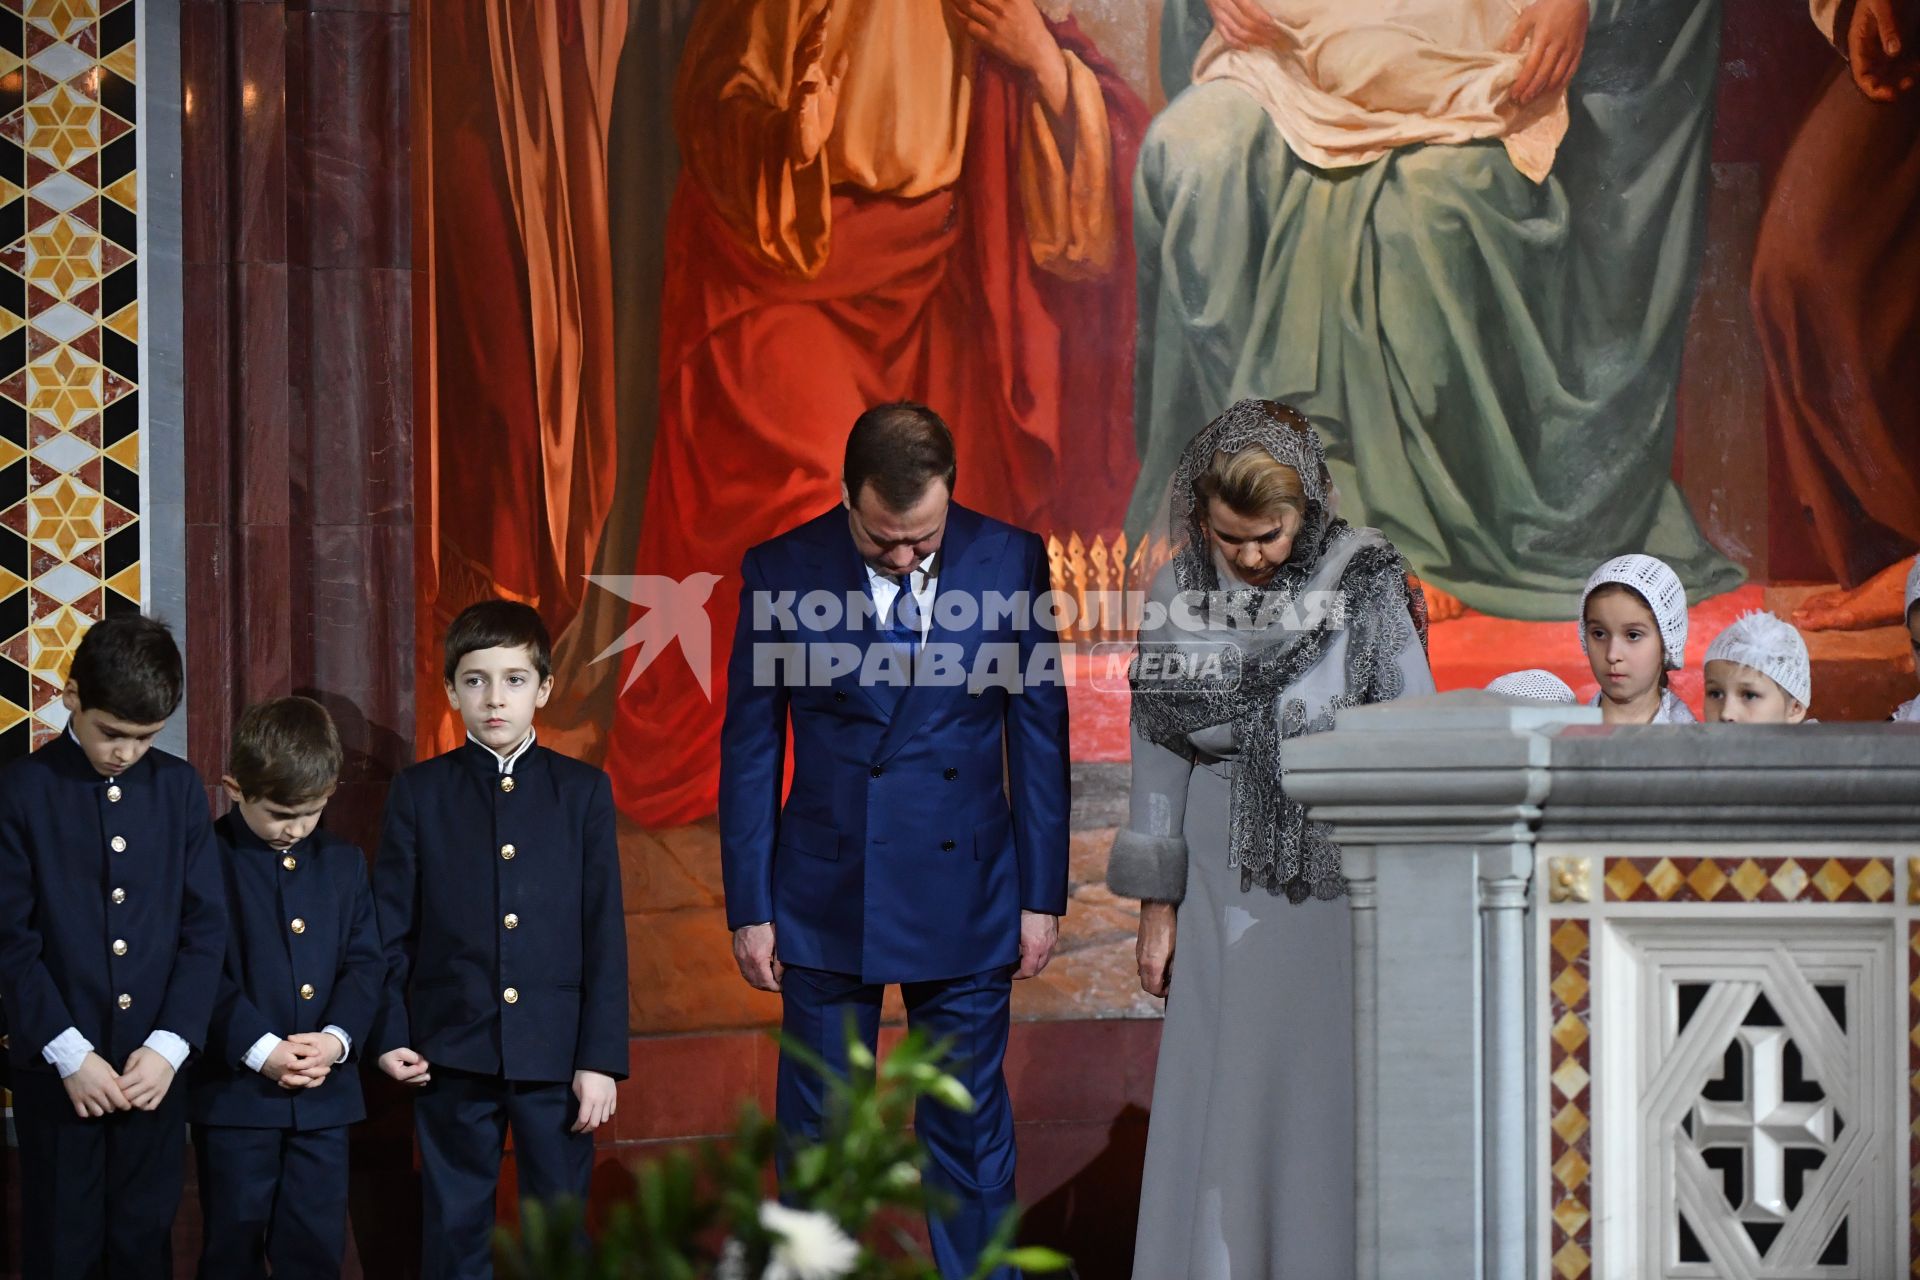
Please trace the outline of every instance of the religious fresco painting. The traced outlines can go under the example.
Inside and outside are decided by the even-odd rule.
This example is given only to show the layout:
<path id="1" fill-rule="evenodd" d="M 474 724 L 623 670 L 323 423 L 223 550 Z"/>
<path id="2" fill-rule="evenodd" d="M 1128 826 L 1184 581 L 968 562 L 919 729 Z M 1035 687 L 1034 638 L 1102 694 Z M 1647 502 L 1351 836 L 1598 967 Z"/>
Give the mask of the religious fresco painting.
<path id="1" fill-rule="evenodd" d="M 860 409 L 891 398 L 927 401 L 954 427 L 960 501 L 1048 536 L 1055 587 L 1081 601 L 1142 583 L 1164 553 L 1164 485 L 1191 434 L 1240 396 L 1272 396 L 1304 409 L 1327 439 L 1343 517 L 1382 528 L 1423 580 L 1439 687 L 1475 687 L 1508 670 L 1539 666 L 1592 693 L 1572 621 L 1587 572 L 1611 554 L 1646 550 L 1672 563 L 1690 591 L 1693 642 L 1675 689 L 1698 707 L 1700 655 L 1719 628 L 1754 607 L 1794 618 L 1809 639 L 1820 719 L 1881 719 L 1912 690 L 1900 584 L 1920 534 L 1920 109 L 1913 0 L 1470 0 L 561 0 L 428 0 L 416 36 L 418 244 L 429 287 L 420 303 L 419 751 L 434 753 L 456 732 L 439 687 L 437 635 L 464 604 L 491 593 L 535 603 L 558 639 L 558 687 L 541 732 L 609 769 L 621 812 L 637 1031 L 762 1024 L 778 1006 L 739 983 L 726 943 L 713 812 L 726 655 L 746 548 L 839 502 L 839 448 Z M 1101 885 L 1107 843 L 1125 797 L 1127 694 L 1100 667 L 1128 638 L 1124 620 L 1090 611 L 1070 627 L 1076 804 L 1072 900 L 1061 958 L 1015 1000 L 1022 1017 L 1153 1016 L 1133 977 L 1133 913 Z M 665 591 L 706 611 L 709 634 L 670 634 L 661 624 Z M 524 521 L 486 519 L 503 502 Z"/>

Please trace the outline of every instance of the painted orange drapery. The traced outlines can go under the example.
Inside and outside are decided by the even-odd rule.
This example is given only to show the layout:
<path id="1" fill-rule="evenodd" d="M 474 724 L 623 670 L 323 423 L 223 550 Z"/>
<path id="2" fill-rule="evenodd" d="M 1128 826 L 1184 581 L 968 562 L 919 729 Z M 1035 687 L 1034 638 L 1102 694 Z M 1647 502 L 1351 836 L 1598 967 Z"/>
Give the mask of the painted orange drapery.
<path id="1" fill-rule="evenodd" d="M 724 576 L 711 599 L 715 658 L 711 701 L 675 651 L 652 663 L 618 699 L 607 764 L 621 809 L 646 826 L 682 822 L 713 811 L 726 651 L 733 630 L 740 558 L 746 548 L 836 503 L 845 433 L 863 408 L 897 398 L 924 400 L 946 417 L 957 439 L 960 501 L 1031 528 L 1116 528 L 1134 470 L 1131 418 L 1134 272 L 1130 238 L 1131 176 L 1146 110 L 1070 20 L 1052 28 L 1068 60 L 1069 117 L 1052 123 L 1019 78 L 951 29 L 941 0 L 836 6 L 826 33 L 828 66 L 849 55 L 836 134 L 812 163 L 792 159 L 786 110 L 795 46 L 821 0 L 713 0 L 695 17 L 675 97 L 684 168 L 670 218 L 662 327 L 660 416 L 636 572 L 680 579 L 700 571 Z"/>
<path id="2" fill-rule="evenodd" d="M 433 367 L 423 491 L 432 552 L 423 570 L 418 745 L 427 754 L 459 737 L 439 689 L 437 639 L 455 612 L 477 599 L 496 594 L 534 603 L 556 636 L 577 612 L 613 492 L 616 435 L 607 147 L 618 62 L 628 23 L 629 0 L 526 2 L 518 0 L 465 1 L 428 7 L 429 182 L 425 197 L 434 294 L 428 319 Z"/>

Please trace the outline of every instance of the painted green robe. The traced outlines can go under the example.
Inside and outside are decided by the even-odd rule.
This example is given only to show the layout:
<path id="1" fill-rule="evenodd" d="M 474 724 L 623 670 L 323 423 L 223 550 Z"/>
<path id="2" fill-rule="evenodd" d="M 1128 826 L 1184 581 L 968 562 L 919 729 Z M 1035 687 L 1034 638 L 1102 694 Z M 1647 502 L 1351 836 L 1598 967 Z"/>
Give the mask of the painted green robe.
<path id="1" fill-rule="evenodd" d="M 1166 484 L 1181 450 L 1199 428 L 1241 396 L 1268 396 L 1300 407 L 1323 432 L 1347 520 L 1381 529 L 1423 577 L 1491 615 L 1531 619 L 1572 618 L 1587 574 L 1601 560 L 1631 550 L 1671 563 L 1695 600 L 1736 587 L 1745 574 L 1704 540 L 1671 478 L 1677 378 L 1701 255 L 1721 10 L 1718 0 L 1598 0 L 1581 67 L 1570 92 L 1571 126 L 1547 182 L 1536 185 L 1514 169 L 1500 142 L 1406 148 L 1355 169 L 1318 170 L 1293 156 L 1263 110 L 1233 85 L 1185 83 L 1208 21 L 1203 0 L 1169 0 L 1162 28 L 1162 73 L 1172 100 L 1148 132 L 1136 176 L 1134 218 L 1141 287 L 1135 418 L 1143 470 L 1128 515 L 1129 533 L 1159 532 Z"/>

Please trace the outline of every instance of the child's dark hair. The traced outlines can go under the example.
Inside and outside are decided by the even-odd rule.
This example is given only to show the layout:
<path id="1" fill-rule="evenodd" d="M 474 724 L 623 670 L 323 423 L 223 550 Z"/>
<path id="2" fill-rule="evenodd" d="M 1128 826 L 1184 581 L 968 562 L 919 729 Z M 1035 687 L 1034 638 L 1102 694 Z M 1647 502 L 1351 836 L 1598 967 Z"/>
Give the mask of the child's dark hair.
<path id="1" fill-rule="evenodd" d="M 341 743 L 330 715 L 320 704 L 306 697 L 289 696 L 258 703 L 245 710 L 235 729 L 229 759 L 229 773 L 244 798 L 292 806 L 305 804 L 328 796 L 337 783 L 343 759 Z"/>
<path id="2" fill-rule="evenodd" d="M 495 599 L 471 604 L 459 614 L 448 629 L 444 647 L 444 679 L 450 685 L 455 680 L 460 660 L 469 653 L 496 647 L 525 647 L 530 650 L 539 677 L 543 681 L 551 675 L 551 641 L 547 630 L 538 613 L 528 605 L 511 601 Z"/>
<path id="3" fill-rule="evenodd" d="M 181 653 L 165 623 L 143 616 L 130 614 L 106 618 L 92 625 L 83 635 L 73 657 L 69 672 L 82 710 L 99 710 L 129 724 L 152 725 L 166 721 L 177 709 L 182 697 L 184 674 Z"/>

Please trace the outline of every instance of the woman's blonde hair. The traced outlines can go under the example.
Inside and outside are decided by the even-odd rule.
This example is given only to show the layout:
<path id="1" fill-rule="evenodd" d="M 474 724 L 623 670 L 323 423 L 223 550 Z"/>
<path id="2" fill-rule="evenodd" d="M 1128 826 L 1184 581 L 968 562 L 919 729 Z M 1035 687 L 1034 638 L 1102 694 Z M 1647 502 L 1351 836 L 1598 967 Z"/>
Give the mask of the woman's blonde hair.
<path id="1" fill-rule="evenodd" d="M 1208 469 L 1195 481 L 1195 491 L 1203 510 L 1210 500 L 1217 498 L 1234 512 L 1249 519 L 1275 515 L 1283 508 L 1291 507 L 1304 514 L 1307 501 L 1301 478 L 1295 468 L 1277 460 L 1262 447 L 1249 447 L 1234 453 L 1216 453 Z"/>

